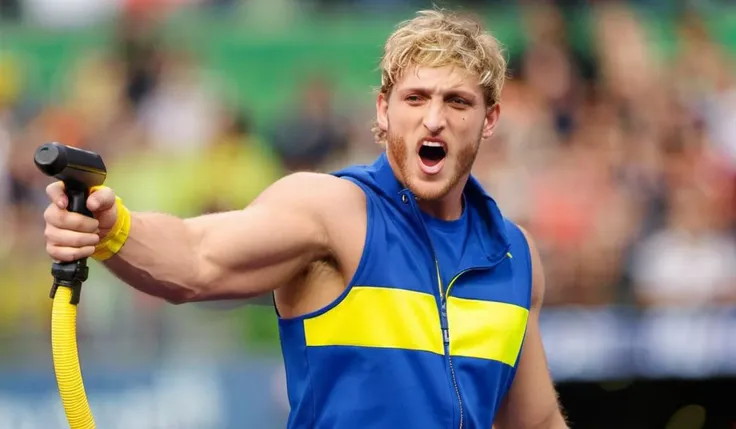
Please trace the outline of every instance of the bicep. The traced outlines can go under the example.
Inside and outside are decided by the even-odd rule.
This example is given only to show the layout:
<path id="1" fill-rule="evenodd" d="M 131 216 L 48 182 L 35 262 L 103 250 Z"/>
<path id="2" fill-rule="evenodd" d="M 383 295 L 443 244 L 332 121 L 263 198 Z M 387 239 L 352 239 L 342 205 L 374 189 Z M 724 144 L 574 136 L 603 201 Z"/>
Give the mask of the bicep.
<path id="1" fill-rule="evenodd" d="M 318 188 L 324 179 L 313 175 L 294 174 L 278 181 L 243 210 L 213 214 L 189 220 L 191 227 L 196 231 L 198 255 L 205 291 L 201 299 L 248 298 L 263 294 L 274 289 L 291 279 L 309 263 L 329 252 L 329 241 L 326 227 L 320 214 L 321 206 L 320 202 L 324 189 Z"/>

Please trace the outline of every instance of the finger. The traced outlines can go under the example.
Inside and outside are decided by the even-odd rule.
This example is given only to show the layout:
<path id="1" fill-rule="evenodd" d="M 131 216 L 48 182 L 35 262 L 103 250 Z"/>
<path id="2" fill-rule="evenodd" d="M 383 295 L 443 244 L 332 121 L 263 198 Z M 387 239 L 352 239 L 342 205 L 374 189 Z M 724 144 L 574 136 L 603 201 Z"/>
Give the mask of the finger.
<path id="1" fill-rule="evenodd" d="M 98 244 L 100 240 L 99 235 L 94 233 L 84 233 L 73 231 L 60 229 L 50 225 L 47 225 L 44 234 L 47 242 L 57 246 L 79 247 L 94 246 Z"/>
<path id="2" fill-rule="evenodd" d="M 59 213 L 63 210 L 53 203 L 48 205 L 43 214 L 44 221 L 48 224 L 51 224 L 55 226 L 58 226 L 60 222 L 59 222 L 58 218 L 62 215 Z"/>
<path id="3" fill-rule="evenodd" d="M 67 208 L 68 200 L 64 190 L 64 185 L 62 181 L 57 181 L 50 184 L 46 187 L 46 193 L 51 202 L 56 205 L 62 209 Z"/>
<path id="4" fill-rule="evenodd" d="M 50 204 L 44 213 L 44 219 L 46 223 L 60 229 L 89 233 L 96 233 L 99 227 L 99 223 L 97 219 L 85 216 L 81 214 L 66 211 L 58 208 L 58 207 Z"/>
<path id="5" fill-rule="evenodd" d="M 102 186 L 91 189 L 92 191 L 87 201 L 87 208 L 93 212 L 98 211 L 106 210 L 114 206 L 115 202 L 115 195 L 112 189 Z"/>
<path id="6" fill-rule="evenodd" d="M 93 254 L 95 250 L 94 246 L 87 246 L 79 248 L 67 247 L 59 247 L 51 244 L 47 244 L 46 250 L 50 257 L 55 260 L 61 262 L 70 262 L 89 257 Z"/>

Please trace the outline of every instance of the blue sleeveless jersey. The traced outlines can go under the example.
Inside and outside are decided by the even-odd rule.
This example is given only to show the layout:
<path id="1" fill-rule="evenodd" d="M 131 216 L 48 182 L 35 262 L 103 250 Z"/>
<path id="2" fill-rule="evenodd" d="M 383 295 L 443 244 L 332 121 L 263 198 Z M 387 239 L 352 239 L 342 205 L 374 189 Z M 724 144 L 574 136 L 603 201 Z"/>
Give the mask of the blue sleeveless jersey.
<path id="1" fill-rule="evenodd" d="M 462 238 L 465 245 L 459 259 L 460 265 L 449 281 L 441 281 L 446 270 L 438 264 L 448 255 L 437 254 L 414 196 L 399 183 L 383 153 L 373 165 L 351 167 L 333 174 L 358 184 L 366 194 L 368 227 L 365 245 L 359 267 L 342 295 L 324 309 L 303 316 L 278 320 L 287 378 L 288 395 L 291 408 L 288 423 L 290 429 L 322 428 L 351 429 L 490 429 L 497 411 L 513 380 L 526 330 L 531 297 L 531 266 L 529 248 L 521 230 L 503 217 L 495 203 L 472 176 L 464 191 L 469 230 Z"/>

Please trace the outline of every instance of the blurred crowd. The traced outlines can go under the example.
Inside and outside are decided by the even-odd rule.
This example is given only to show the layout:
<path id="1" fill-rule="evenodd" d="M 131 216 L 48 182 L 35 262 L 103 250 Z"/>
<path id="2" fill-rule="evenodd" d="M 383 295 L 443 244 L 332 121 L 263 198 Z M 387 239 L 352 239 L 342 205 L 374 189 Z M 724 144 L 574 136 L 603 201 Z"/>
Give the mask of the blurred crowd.
<path id="1" fill-rule="evenodd" d="M 674 55 L 665 56 L 654 50 L 636 13 L 622 4 L 608 1 L 592 7 L 590 49 L 581 49 L 568 29 L 569 16 L 549 1 L 522 10 L 523 48 L 509 53 L 509 76 L 503 95 L 501 120 L 493 138 L 483 144 L 474 171 L 508 216 L 531 231 L 540 250 L 547 276 L 547 306 L 704 306 L 736 303 L 736 76 L 733 53 L 709 36 L 708 23 L 692 12 L 678 15 Z M 370 162 L 381 149 L 373 144 L 369 126 L 373 99 L 364 93 L 352 109 L 337 108 L 336 99 L 358 97 L 336 91 L 329 78 L 317 74 L 305 76 L 291 104 L 267 130 L 256 126 L 250 114 L 260 107 L 238 108 L 214 89 L 201 61 L 184 50 L 172 49 L 157 38 L 156 21 L 131 12 L 118 20 L 115 41 L 104 52 L 90 51 L 69 70 L 62 98 L 40 100 L 28 97 L 22 84 L 24 70 L 0 59 L 0 312 L 0 338 L 48 332 L 50 274 L 43 242 L 44 187 L 50 181 L 31 166 L 32 151 L 41 143 L 55 141 L 100 152 L 110 172 L 108 182 L 132 209 L 163 211 L 183 216 L 243 207 L 268 185 L 291 170 L 328 170 L 353 162 Z M 163 322 L 168 306 L 123 287 L 94 286 L 83 291 L 97 304 L 84 310 L 92 325 L 120 330 L 123 324 L 153 337 L 170 328 Z M 83 318 L 79 335 L 87 329 Z"/>
<path id="2" fill-rule="evenodd" d="M 547 305 L 573 304 L 595 306 L 616 303 L 634 303 L 639 305 L 692 306 L 733 303 L 736 296 L 736 243 L 734 239 L 736 188 L 736 89 L 734 56 L 710 37 L 707 23 L 694 13 L 683 13 L 676 21 L 675 55 L 665 57 L 651 48 L 646 31 L 632 11 L 620 4 L 601 6 L 593 12 L 592 50 L 584 53 L 571 47 L 559 9 L 537 7 L 525 14 L 528 44 L 511 63 L 514 75 L 505 88 L 501 125 L 494 141 L 485 145 L 477 170 L 508 215 L 529 228 L 540 246 L 548 280 Z"/>

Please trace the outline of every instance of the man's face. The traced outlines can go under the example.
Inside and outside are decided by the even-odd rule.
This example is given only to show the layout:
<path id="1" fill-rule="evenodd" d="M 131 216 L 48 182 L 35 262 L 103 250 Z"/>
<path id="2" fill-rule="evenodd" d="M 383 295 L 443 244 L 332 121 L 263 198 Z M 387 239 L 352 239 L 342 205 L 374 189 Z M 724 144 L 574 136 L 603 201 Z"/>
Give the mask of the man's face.
<path id="1" fill-rule="evenodd" d="M 499 114 L 498 106 L 486 106 L 483 91 L 476 77 L 459 68 L 446 66 L 438 68 L 419 67 L 408 70 L 396 84 L 388 97 L 382 94 L 378 95 L 377 106 L 378 127 L 387 133 L 387 150 L 389 159 L 399 179 L 419 198 L 425 200 L 439 200 L 458 186 L 464 186 L 478 151 L 481 140 L 490 136 Z"/>

